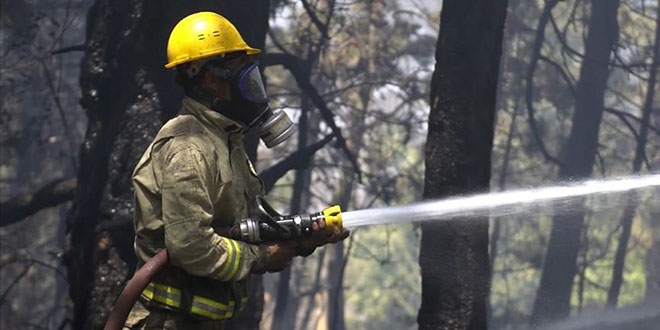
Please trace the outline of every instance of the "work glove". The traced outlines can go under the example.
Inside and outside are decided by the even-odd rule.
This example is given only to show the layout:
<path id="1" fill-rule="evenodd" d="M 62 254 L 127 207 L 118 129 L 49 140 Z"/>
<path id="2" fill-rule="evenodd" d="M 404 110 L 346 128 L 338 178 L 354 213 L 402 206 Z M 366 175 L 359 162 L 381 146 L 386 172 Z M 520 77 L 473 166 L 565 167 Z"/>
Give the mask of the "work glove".
<path id="1" fill-rule="evenodd" d="M 298 255 L 298 244 L 295 242 L 280 242 L 266 245 L 267 257 L 266 271 L 271 272 L 277 272 L 281 271 L 289 265 L 294 257 Z"/>
<path id="2" fill-rule="evenodd" d="M 312 224 L 313 233 L 310 236 L 304 237 L 299 240 L 298 255 L 305 257 L 313 253 L 316 248 L 330 243 L 333 244 L 345 239 L 350 235 L 350 231 L 344 228 L 340 229 L 335 227 L 332 232 L 326 230 L 326 225 L 323 219 Z"/>

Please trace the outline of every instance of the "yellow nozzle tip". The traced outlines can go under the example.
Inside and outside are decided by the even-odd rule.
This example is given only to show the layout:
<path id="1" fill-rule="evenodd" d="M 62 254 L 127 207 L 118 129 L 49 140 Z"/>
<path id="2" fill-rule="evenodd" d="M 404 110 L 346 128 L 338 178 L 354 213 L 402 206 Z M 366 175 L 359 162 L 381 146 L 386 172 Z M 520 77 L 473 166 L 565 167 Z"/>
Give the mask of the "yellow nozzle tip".
<path id="1" fill-rule="evenodd" d="M 326 228 L 331 231 L 337 228 L 341 230 L 343 226 L 342 223 L 342 219 L 341 210 L 339 205 L 334 205 L 323 210 L 324 219 L 326 223 Z"/>

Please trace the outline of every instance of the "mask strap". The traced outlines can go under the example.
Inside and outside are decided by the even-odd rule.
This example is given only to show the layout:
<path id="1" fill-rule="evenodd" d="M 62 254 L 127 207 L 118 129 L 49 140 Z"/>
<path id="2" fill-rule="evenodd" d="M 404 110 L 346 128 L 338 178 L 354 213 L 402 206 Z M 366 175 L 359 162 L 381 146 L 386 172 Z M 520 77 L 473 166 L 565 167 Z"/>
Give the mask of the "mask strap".
<path id="1" fill-rule="evenodd" d="M 224 101 L 216 97 L 205 91 L 199 87 L 194 87 L 189 90 L 188 95 L 194 99 L 199 101 L 203 101 L 208 103 L 211 105 L 211 109 L 227 117 L 232 120 L 236 121 L 244 125 L 249 128 L 253 127 L 259 122 L 260 122 L 267 112 L 268 111 L 263 111 L 260 115 L 253 119 L 248 123 L 244 123 L 240 118 L 239 120 L 236 113 L 232 113 L 232 109 L 236 108 L 229 105 L 230 101 Z"/>
<path id="2" fill-rule="evenodd" d="M 225 102 L 214 96 L 206 92 L 202 88 L 196 86 L 189 89 L 189 96 L 199 101 L 205 101 L 211 105 L 211 109 L 217 112 L 222 113 L 221 111 L 222 107 Z"/>

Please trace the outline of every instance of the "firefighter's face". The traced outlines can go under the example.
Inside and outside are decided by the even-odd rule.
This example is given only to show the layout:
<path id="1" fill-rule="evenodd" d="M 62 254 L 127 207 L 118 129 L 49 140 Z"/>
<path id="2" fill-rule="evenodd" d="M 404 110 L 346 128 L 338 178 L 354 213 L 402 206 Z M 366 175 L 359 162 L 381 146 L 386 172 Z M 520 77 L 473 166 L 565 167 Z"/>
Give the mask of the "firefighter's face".
<path id="1" fill-rule="evenodd" d="M 245 65 L 245 63 L 250 62 L 250 57 L 244 52 L 229 53 L 223 58 L 219 59 L 218 64 L 211 62 L 210 64 L 214 66 L 216 70 L 207 70 L 202 81 L 202 88 L 203 88 L 214 96 L 224 101 L 228 101 L 231 100 L 231 84 L 230 77 L 235 69 Z"/>

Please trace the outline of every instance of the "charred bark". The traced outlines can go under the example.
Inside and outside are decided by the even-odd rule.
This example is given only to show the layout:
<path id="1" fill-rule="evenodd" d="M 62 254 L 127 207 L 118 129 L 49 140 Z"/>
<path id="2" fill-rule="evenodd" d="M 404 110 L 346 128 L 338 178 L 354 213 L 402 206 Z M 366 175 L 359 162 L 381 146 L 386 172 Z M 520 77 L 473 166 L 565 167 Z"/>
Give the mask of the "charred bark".
<path id="1" fill-rule="evenodd" d="M 136 262 L 131 250 L 132 233 L 119 230 L 99 233 L 95 230 L 99 224 L 118 221 L 122 218 L 131 217 L 132 207 L 128 165 L 136 162 L 141 151 L 135 149 L 146 146 L 147 141 L 133 141 L 135 147 L 126 141 L 134 140 L 135 134 L 141 131 L 152 137 L 159 125 L 149 124 L 159 122 L 159 106 L 150 101 L 155 95 L 154 86 L 140 62 L 146 54 L 138 49 L 146 28 L 146 20 L 152 17 L 142 2 L 129 2 L 117 3 L 106 1 L 97 1 L 90 9 L 88 16 L 86 54 L 82 61 L 80 83 L 83 96 L 81 103 L 88 113 L 89 125 L 80 153 L 80 163 L 78 175 L 78 187 L 68 221 L 67 240 L 65 259 L 69 275 L 70 293 L 73 303 L 73 329 L 97 329 L 102 327 L 105 317 L 122 285 Z M 142 100 L 138 103 L 138 95 L 143 95 Z M 135 117 L 130 119 L 129 109 Z M 117 256 L 120 250 L 123 260 Z"/>
<path id="2" fill-rule="evenodd" d="M 436 51 L 436 64 L 431 83 L 429 126 L 425 153 L 426 159 L 426 171 L 424 189 L 424 199 L 439 198 L 469 192 L 489 190 L 494 115 L 496 100 L 496 89 L 507 0 L 491 1 L 486 0 L 464 1 L 452 0 L 443 2 L 440 30 Z M 419 261 L 422 278 L 422 301 L 418 316 L 419 330 L 442 329 L 487 329 L 486 309 L 490 277 L 488 253 L 488 217 L 423 223 Z"/>
<path id="3" fill-rule="evenodd" d="M 619 6 L 619 0 L 596 0 L 591 2 L 591 14 L 585 46 L 585 52 L 576 91 L 576 105 L 573 113 L 571 133 L 563 148 L 560 163 L 559 180 L 571 180 L 590 177 L 594 166 L 598 143 L 599 127 L 604 109 L 604 98 L 609 72 L 609 60 L 618 37 L 617 11 Z M 584 198 L 575 200 L 576 209 L 569 212 L 563 212 L 561 204 L 557 206 L 541 276 L 540 284 L 535 301 L 531 321 L 532 325 L 538 325 L 542 322 L 564 318 L 570 314 L 570 300 L 574 277 L 577 271 L 577 258 L 580 247 L 580 240 L 585 215 Z"/>

